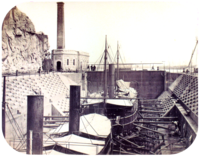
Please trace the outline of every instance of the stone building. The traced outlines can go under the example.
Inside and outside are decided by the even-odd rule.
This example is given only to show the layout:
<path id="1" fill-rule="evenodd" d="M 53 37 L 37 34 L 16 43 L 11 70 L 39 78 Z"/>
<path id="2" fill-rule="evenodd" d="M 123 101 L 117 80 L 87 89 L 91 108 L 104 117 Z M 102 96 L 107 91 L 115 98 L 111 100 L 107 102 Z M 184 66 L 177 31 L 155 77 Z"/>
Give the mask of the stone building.
<path id="1" fill-rule="evenodd" d="M 56 71 L 85 71 L 87 68 L 89 60 L 89 54 L 85 52 L 81 52 L 73 50 L 57 49 L 56 50 L 52 50 L 52 55 L 53 70 Z"/>
<path id="2" fill-rule="evenodd" d="M 64 11 L 64 3 L 62 2 L 58 2 L 57 5 L 57 49 L 52 50 L 52 53 L 51 58 L 52 56 L 53 70 L 56 71 L 82 71 L 86 70 L 88 62 L 89 62 L 89 54 L 85 52 L 81 52 L 73 50 L 66 50 L 65 47 L 65 30 Z"/>

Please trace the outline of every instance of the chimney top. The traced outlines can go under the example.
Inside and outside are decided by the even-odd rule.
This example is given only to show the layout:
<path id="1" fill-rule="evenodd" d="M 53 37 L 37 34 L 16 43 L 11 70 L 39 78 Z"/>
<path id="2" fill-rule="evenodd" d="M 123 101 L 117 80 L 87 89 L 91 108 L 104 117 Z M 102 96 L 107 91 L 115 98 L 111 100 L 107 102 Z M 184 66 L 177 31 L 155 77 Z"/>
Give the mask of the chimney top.
<path id="1" fill-rule="evenodd" d="M 64 2 L 57 2 L 57 4 L 64 4 Z"/>

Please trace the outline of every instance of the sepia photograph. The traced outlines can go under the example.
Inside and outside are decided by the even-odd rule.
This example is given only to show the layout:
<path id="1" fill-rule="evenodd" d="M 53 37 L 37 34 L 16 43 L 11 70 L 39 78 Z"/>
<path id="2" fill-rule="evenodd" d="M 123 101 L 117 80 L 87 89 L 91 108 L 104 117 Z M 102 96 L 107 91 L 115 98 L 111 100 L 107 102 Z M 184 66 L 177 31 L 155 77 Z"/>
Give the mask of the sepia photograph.
<path id="1" fill-rule="evenodd" d="M 197 1 L 121 1 L 75 1 L 71 0 L 61 1 L 21 1 L 15 1 L 1 2 L 1 37 L 2 53 L 1 74 L 2 86 L 1 93 L 2 97 L 1 126 L 1 151 L 3 155 L 15 154 L 20 155 L 28 154 L 33 155 L 171 155 L 177 154 L 181 155 L 198 154 L 199 137 L 197 137 L 198 125 L 198 83 L 199 23 L 200 15 Z"/>

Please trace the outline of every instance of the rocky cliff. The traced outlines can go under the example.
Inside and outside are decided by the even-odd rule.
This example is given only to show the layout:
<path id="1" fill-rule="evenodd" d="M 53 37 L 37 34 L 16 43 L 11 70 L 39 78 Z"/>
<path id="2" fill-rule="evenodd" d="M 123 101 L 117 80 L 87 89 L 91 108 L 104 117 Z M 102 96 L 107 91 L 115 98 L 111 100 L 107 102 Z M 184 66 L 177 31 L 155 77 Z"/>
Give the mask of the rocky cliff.
<path id="1" fill-rule="evenodd" d="M 45 56 L 48 52 L 49 47 L 48 40 L 48 36 L 42 33 L 42 32 L 37 33 L 36 34 L 34 25 L 26 14 L 22 13 L 16 6 L 9 11 L 4 20 L 2 27 L 2 72 L 5 73 L 11 73 L 16 71 L 17 70 L 22 72 L 33 71 L 37 71 L 41 66 L 42 68 L 42 61 L 44 60 Z"/>

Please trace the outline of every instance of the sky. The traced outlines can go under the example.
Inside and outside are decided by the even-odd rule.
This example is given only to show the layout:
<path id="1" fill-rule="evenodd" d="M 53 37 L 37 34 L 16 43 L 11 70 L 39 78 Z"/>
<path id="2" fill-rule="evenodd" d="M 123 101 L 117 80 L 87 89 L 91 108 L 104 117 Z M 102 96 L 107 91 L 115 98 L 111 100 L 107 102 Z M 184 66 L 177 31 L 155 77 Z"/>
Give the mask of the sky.
<path id="1" fill-rule="evenodd" d="M 117 50 L 117 41 L 119 41 L 120 51 L 124 62 L 129 63 L 137 63 L 142 62 L 150 63 L 155 62 L 159 63 L 164 61 L 166 65 L 179 65 L 188 64 L 198 36 L 199 18 L 199 13 L 196 1 L 190 1 L 190 3 L 183 1 L 119 1 L 98 1 L 93 2 L 75 1 L 65 1 L 65 49 L 70 50 L 74 50 L 88 52 L 90 55 L 90 63 L 95 63 L 105 50 L 105 34 L 107 37 L 109 47 L 108 52 L 114 57 Z M 15 5 L 31 19 L 35 26 L 36 32 L 43 31 L 49 38 L 50 52 L 57 47 L 57 6 L 56 1 L 49 2 L 31 1 L 24 3 L 19 3 L 17 2 L 9 7 L 11 8 Z M 194 57 L 197 55 L 197 48 Z M 195 58 L 194 61 L 198 61 Z"/>

